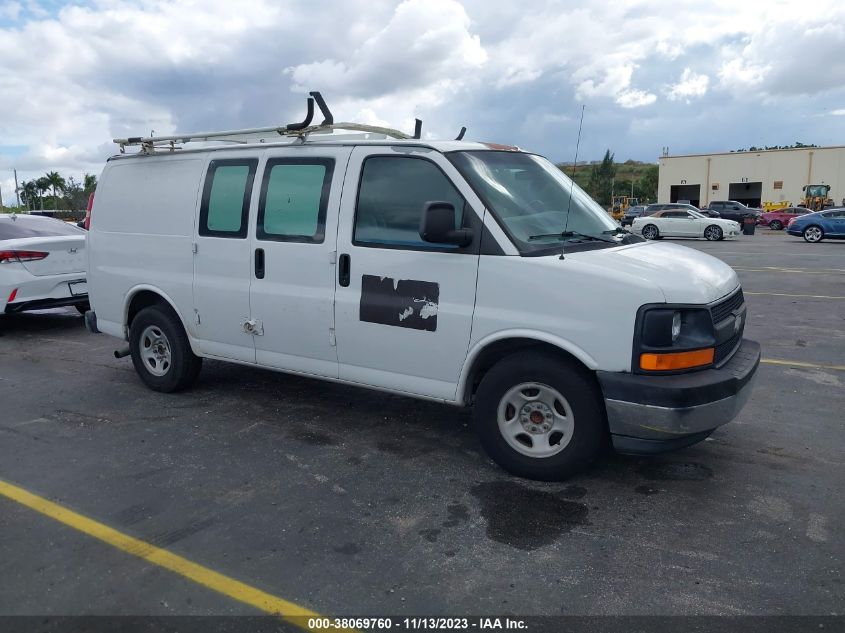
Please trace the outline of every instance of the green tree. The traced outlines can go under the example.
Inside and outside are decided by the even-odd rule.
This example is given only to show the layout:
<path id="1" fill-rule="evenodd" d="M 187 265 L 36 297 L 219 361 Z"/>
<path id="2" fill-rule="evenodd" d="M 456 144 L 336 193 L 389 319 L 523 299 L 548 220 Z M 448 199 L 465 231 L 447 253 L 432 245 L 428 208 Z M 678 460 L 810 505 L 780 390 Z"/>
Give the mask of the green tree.
<path id="1" fill-rule="evenodd" d="M 96 188 L 97 184 L 97 179 L 96 175 L 85 173 L 83 181 L 83 189 L 87 199 L 87 195 L 94 192 Z"/>
<path id="2" fill-rule="evenodd" d="M 64 192 L 66 185 L 66 181 L 58 172 L 52 171 L 44 175 L 48 188 L 52 189 L 54 204 L 54 209 L 58 211 L 59 203 L 58 192 Z"/>
<path id="3" fill-rule="evenodd" d="M 593 166 L 590 175 L 588 190 L 591 196 L 601 205 L 608 206 L 611 202 L 613 183 L 617 170 L 614 160 L 614 156 L 608 148 L 600 164 Z"/>
<path id="4" fill-rule="evenodd" d="M 64 197 L 65 203 L 68 209 L 76 210 L 83 209 L 86 207 L 87 196 L 85 194 L 81 185 L 71 176 L 67 180 L 64 190 Z"/>
<path id="5" fill-rule="evenodd" d="M 650 165 L 645 171 L 636 184 L 637 191 L 643 202 L 647 200 L 653 201 L 657 201 L 657 196 L 659 169 L 657 165 Z"/>

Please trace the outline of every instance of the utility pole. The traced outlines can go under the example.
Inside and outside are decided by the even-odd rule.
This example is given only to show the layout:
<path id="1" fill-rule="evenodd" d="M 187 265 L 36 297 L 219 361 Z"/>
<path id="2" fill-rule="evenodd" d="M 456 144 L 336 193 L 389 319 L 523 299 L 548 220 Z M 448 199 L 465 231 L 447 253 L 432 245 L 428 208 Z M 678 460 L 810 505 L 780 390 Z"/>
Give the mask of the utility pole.
<path id="1" fill-rule="evenodd" d="M 16 203 L 18 207 L 20 207 L 20 203 L 19 188 L 16 169 L 14 169 L 15 191 L 16 199 Z"/>

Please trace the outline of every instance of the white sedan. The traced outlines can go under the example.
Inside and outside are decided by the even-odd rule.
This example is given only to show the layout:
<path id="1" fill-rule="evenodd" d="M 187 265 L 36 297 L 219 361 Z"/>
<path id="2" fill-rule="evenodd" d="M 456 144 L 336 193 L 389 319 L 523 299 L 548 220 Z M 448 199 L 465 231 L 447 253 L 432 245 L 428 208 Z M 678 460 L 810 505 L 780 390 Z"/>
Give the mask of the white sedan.
<path id="1" fill-rule="evenodd" d="M 75 306 L 81 313 L 88 308 L 85 249 L 86 231 L 75 226 L 52 218 L 28 215 L 2 214 L 0 218 L 0 312 L 8 313 L 65 306 Z"/>
<path id="2" fill-rule="evenodd" d="M 663 237 L 675 237 L 702 238 L 713 241 L 740 235 L 740 224 L 734 221 L 718 218 L 711 218 L 691 209 L 687 210 L 674 209 L 670 210 L 659 211 L 649 216 L 635 218 L 632 223 L 631 231 L 649 240 L 659 239 Z"/>

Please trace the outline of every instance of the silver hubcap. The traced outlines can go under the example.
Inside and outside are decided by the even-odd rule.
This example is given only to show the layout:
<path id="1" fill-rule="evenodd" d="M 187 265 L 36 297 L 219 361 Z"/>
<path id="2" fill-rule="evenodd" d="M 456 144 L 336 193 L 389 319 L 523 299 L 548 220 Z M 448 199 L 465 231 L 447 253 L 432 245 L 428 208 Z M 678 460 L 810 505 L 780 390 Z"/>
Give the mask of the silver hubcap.
<path id="1" fill-rule="evenodd" d="M 574 416 L 567 400 L 556 390 L 544 384 L 531 382 L 518 385 L 509 390 L 500 401 L 497 413 L 497 419 L 500 432 L 509 445 L 518 452 L 529 457 L 544 458 L 557 454 L 565 448 L 571 441 L 574 429 Z"/>
<path id="2" fill-rule="evenodd" d="M 139 345 L 140 356 L 147 371 L 156 376 L 164 376 L 168 371 L 171 365 L 171 349 L 167 338 L 159 327 L 152 325 L 144 329 L 141 335 Z"/>
<path id="3" fill-rule="evenodd" d="M 647 227 L 643 230 L 643 236 L 647 239 L 654 239 L 656 236 L 657 232 L 655 228 L 651 226 Z"/>
<path id="4" fill-rule="evenodd" d="M 821 240 L 821 230 L 816 227 L 811 227 L 805 231 L 805 237 L 808 241 L 815 242 Z"/>
<path id="5" fill-rule="evenodd" d="M 719 238 L 719 231 L 717 228 L 713 227 L 709 227 L 706 232 L 706 238 L 710 240 L 715 240 Z"/>

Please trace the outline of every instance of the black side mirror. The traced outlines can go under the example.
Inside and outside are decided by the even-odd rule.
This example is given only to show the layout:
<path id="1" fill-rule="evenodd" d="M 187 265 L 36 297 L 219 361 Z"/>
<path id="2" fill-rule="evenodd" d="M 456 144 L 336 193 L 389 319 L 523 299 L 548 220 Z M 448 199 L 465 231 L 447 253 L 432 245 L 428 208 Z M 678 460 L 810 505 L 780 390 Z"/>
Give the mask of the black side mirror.
<path id="1" fill-rule="evenodd" d="M 419 230 L 419 234 L 422 240 L 430 243 L 451 244 L 463 247 L 469 245 L 473 238 L 473 230 L 468 228 L 455 229 L 455 208 L 452 203 L 440 201 L 431 201 L 424 204 Z"/>

